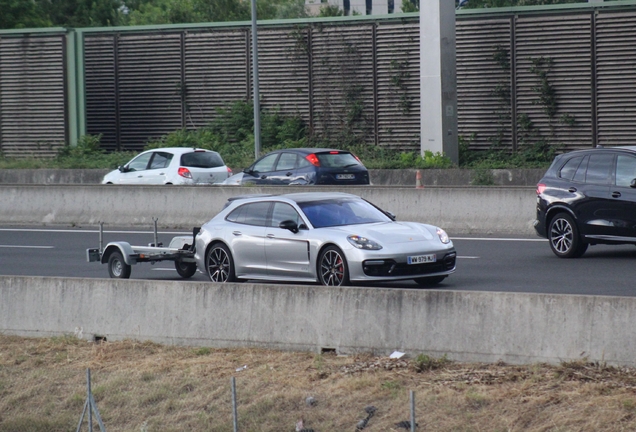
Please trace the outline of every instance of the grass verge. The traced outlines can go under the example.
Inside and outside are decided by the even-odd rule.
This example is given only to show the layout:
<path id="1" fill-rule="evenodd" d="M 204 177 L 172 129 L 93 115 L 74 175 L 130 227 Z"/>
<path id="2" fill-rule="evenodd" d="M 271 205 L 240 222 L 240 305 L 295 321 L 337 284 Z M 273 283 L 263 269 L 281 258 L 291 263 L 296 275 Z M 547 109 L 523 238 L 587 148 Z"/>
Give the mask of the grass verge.
<path id="1" fill-rule="evenodd" d="M 414 390 L 416 415 L 420 430 L 453 431 L 636 431 L 636 370 L 573 362 L 552 366 L 545 365 L 465 364 L 425 356 L 396 360 L 365 355 L 345 356 L 322 354 L 282 352 L 259 349 L 221 349 L 176 347 L 130 341 L 91 343 L 74 338 L 30 339 L 0 335 L 0 431 L 50 432 L 76 430 L 86 396 L 85 370 L 91 368 L 93 393 L 107 430 L 128 431 L 232 431 L 231 376 L 236 378 L 239 431 L 293 431 L 301 418 L 305 428 L 317 431 L 355 431 L 360 421 L 368 417 L 368 406 L 377 408 L 364 429 L 370 431 L 399 431 L 398 423 L 409 419 L 409 391 Z"/>

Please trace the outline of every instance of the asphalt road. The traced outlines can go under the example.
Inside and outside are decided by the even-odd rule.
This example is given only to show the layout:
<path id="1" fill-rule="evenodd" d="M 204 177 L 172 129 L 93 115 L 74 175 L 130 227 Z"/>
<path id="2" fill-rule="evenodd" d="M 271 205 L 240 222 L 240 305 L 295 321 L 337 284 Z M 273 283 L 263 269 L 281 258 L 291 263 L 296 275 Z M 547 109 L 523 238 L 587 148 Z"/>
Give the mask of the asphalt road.
<path id="1" fill-rule="evenodd" d="M 555 257 L 550 250 L 547 242 L 537 237 L 517 238 L 490 236 L 486 238 L 478 237 L 454 236 L 450 233 L 458 253 L 457 271 L 436 288 L 454 290 L 519 292 L 597 295 L 636 296 L 636 247 L 631 245 L 611 246 L 591 246 L 582 258 L 566 260 Z M 97 227 L 30 227 L 0 226 L 0 275 L 47 276 L 94 278 L 109 278 L 106 265 L 86 262 L 86 249 L 99 247 L 99 236 Z M 154 264 L 142 263 L 132 267 L 132 279 L 181 280 L 174 269 L 174 262 L 167 261 Z M 134 230 L 105 227 L 104 244 L 110 241 L 127 241 L 134 245 L 145 245 L 153 241 L 152 230 Z M 167 245 L 173 235 L 189 235 L 183 231 L 159 231 L 159 240 Z M 381 286 L 417 288 L 415 284 L 409 281 L 387 284 Z M 190 280 L 203 282 L 207 280 L 204 275 L 198 273 Z"/>

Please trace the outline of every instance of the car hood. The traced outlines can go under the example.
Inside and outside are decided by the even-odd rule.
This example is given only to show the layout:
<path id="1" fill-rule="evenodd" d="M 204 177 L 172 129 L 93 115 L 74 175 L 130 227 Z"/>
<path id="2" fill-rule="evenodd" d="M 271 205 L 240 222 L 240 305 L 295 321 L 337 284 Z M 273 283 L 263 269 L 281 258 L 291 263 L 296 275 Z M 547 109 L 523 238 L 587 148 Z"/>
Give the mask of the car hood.
<path id="1" fill-rule="evenodd" d="M 102 181 L 102 185 L 103 184 L 109 181 L 114 182 L 116 182 L 117 178 L 120 173 L 119 169 L 118 169 L 111 171 L 105 175 Z"/>
<path id="2" fill-rule="evenodd" d="M 430 241 L 437 238 L 430 230 L 436 228 L 422 224 L 413 222 L 388 222 L 384 223 L 380 223 L 361 225 L 352 225 L 344 227 L 335 227 L 333 228 L 347 233 L 348 235 L 353 234 L 360 235 L 371 239 L 383 244 L 393 244 L 406 243 L 420 241 Z"/>
<path id="3" fill-rule="evenodd" d="M 226 185 L 240 185 L 243 177 L 243 173 L 241 172 L 236 174 L 229 177 L 219 184 Z"/>

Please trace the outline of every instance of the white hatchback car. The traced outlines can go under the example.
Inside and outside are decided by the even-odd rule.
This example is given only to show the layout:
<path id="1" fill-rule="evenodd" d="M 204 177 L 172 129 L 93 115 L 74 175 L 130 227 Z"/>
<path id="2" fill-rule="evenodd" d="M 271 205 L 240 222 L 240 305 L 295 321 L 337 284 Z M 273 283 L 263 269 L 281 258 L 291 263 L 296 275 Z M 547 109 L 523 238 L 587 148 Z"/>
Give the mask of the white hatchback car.
<path id="1" fill-rule="evenodd" d="M 161 148 L 149 150 L 141 153 L 124 165 L 104 176 L 101 184 L 130 184 L 185 185 L 221 183 L 233 174 L 231 169 L 227 167 L 219 153 L 209 150 L 184 147 L 175 147 L 171 148 Z"/>

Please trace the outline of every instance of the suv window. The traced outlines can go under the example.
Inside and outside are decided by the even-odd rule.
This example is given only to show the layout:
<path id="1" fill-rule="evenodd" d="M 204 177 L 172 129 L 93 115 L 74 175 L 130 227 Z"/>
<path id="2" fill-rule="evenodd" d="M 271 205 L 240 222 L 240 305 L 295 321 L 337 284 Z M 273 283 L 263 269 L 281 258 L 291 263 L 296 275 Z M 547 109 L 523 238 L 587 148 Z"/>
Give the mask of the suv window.
<path id="1" fill-rule="evenodd" d="M 266 226 L 267 217 L 271 203 L 269 202 L 259 202 L 255 203 L 251 203 L 243 205 L 232 211 L 226 218 L 227 220 L 238 223 L 257 226 Z"/>
<path id="2" fill-rule="evenodd" d="M 614 155 L 610 154 L 594 154 L 590 156 L 586 174 L 586 182 L 588 183 L 604 185 L 610 183 L 612 164 L 613 166 Z"/>
<path id="3" fill-rule="evenodd" d="M 630 156 L 620 155 L 617 157 L 616 178 L 616 186 L 623 187 L 630 187 L 631 183 L 636 177 L 636 158 Z"/>
<path id="4" fill-rule="evenodd" d="M 560 178 L 568 180 L 572 180 L 580 164 L 583 159 L 583 155 L 578 157 L 574 157 L 568 160 L 562 167 L 559 173 Z"/>
<path id="5" fill-rule="evenodd" d="M 202 168 L 215 168 L 224 166 L 224 162 L 219 154 L 215 152 L 205 151 L 197 151 L 190 153 L 186 153 L 181 156 L 181 166 L 187 167 Z"/>
<path id="6" fill-rule="evenodd" d="M 585 181 L 586 173 L 589 160 L 589 156 L 585 156 L 582 163 L 579 166 L 577 170 L 573 180 L 580 183 L 584 183 Z"/>

